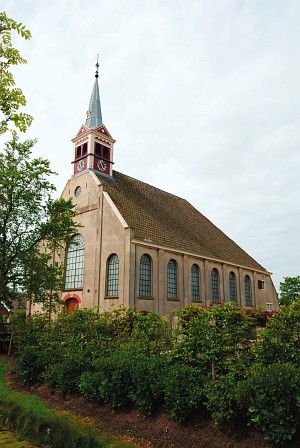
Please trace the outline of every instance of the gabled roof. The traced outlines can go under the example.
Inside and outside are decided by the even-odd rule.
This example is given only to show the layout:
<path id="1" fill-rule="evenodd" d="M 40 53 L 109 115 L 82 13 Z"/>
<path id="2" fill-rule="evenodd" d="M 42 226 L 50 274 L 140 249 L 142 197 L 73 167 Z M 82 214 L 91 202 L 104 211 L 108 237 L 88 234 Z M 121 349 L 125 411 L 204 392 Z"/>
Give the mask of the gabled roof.
<path id="1" fill-rule="evenodd" d="M 147 241 L 162 246 L 196 254 L 202 256 L 262 271 L 267 271 L 203 215 L 191 205 L 188 201 L 118 172 L 114 171 L 113 178 L 97 175 L 104 189 L 109 195 L 127 223 L 134 231 L 135 240 Z"/>

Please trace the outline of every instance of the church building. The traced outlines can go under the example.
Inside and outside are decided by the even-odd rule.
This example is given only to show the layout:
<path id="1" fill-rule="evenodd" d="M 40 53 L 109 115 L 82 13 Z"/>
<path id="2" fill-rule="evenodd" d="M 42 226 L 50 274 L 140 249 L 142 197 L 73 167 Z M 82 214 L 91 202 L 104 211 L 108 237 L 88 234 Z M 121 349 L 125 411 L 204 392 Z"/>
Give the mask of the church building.
<path id="1" fill-rule="evenodd" d="M 190 304 L 198 304 L 206 307 L 231 301 L 243 308 L 261 306 L 267 310 L 278 309 L 277 295 L 270 273 L 236 244 L 186 200 L 114 170 L 114 139 L 102 119 L 98 80 L 98 64 L 86 121 L 81 127 L 73 140 L 72 176 L 68 181 L 62 193 L 64 199 L 72 198 L 77 210 L 76 221 L 82 225 L 73 239 L 77 243 L 68 247 L 65 256 L 65 282 L 61 297 L 71 312 L 74 307 L 108 309 L 114 307 L 125 306 L 137 311 L 150 310 L 165 314 Z"/>

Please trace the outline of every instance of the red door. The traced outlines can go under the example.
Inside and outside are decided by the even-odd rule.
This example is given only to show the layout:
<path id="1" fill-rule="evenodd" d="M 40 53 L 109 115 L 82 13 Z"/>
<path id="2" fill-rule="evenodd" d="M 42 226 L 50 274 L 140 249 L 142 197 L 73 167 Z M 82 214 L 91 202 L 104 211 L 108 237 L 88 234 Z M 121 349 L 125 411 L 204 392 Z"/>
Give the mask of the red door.
<path id="1" fill-rule="evenodd" d="M 75 308 L 78 308 L 78 300 L 75 298 L 71 298 L 67 300 L 66 303 L 68 313 L 71 314 L 73 313 Z"/>

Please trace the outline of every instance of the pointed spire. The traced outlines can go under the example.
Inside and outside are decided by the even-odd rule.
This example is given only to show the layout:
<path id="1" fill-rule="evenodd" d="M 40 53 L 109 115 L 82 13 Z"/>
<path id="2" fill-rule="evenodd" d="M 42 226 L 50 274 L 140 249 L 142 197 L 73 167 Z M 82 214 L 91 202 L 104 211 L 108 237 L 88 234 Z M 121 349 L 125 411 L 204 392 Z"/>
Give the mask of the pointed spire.
<path id="1" fill-rule="evenodd" d="M 98 74 L 99 64 L 99 55 L 97 55 L 96 71 L 95 76 L 95 80 L 91 97 L 89 105 L 89 108 L 87 112 L 87 116 L 85 125 L 90 129 L 94 129 L 102 125 L 102 120 L 101 107 L 99 89 L 98 82 L 99 72 Z"/>

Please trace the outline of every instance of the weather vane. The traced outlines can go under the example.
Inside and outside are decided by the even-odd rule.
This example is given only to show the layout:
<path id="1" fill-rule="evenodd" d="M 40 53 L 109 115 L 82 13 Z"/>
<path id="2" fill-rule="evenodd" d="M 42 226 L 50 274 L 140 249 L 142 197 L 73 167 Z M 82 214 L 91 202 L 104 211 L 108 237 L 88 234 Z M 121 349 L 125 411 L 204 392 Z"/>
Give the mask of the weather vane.
<path id="1" fill-rule="evenodd" d="M 97 53 L 97 59 L 96 68 L 96 72 L 95 77 L 98 78 L 99 76 L 98 70 L 99 66 L 99 61 L 98 63 L 99 59 L 99 53 Z"/>

